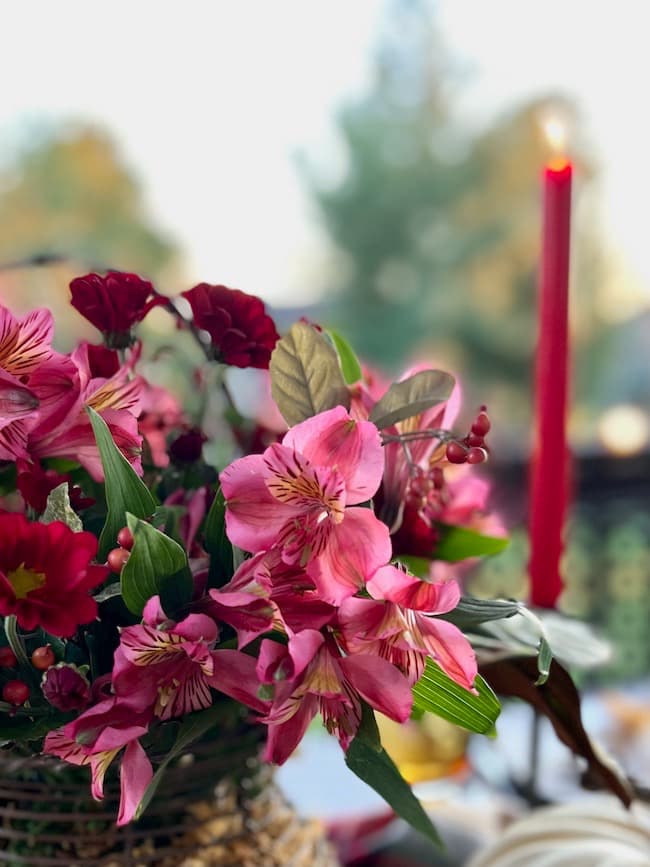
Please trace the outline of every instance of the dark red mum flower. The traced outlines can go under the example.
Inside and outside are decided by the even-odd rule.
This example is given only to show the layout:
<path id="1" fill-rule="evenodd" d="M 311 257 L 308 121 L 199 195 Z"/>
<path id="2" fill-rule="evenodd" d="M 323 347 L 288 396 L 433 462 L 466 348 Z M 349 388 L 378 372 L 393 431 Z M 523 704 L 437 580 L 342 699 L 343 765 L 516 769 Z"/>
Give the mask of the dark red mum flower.
<path id="1" fill-rule="evenodd" d="M 93 273 L 72 280 L 70 284 L 72 306 L 76 309 L 97 328 L 104 333 L 107 345 L 113 348 L 124 348 L 131 343 L 131 328 L 143 319 L 152 307 L 165 303 L 165 299 L 157 294 L 152 284 L 134 274 L 122 272 L 109 271 L 104 277 Z"/>
<path id="2" fill-rule="evenodd" d="M 238 367 L 268 368 L 271 353 L 279 337 L 272 319 L 266 312 L 264 303 L 259 298 L 225 286 L 202 283 L 181 294 L 190 302 L 196 326 L 209 333 L 216 358 L 224 363 Z"/>
<path id="3" fill-rule="evenodd" d="M 31 632 L 39 626 L 52 635 L 66 637 L 73 635 L 79 625 L 91 622 L 97 616 L 97 605 L 88 592 L 100 584 L 107 578 L 108 569 L 104 566 L 90 564 L 97 552 L 97 539 L 90 532 L 74 532 L 62 522 L 46 524 L 28 521 L 22 514 L 0 513 L 0 615 L 16 615 L 20 627 Z"/>

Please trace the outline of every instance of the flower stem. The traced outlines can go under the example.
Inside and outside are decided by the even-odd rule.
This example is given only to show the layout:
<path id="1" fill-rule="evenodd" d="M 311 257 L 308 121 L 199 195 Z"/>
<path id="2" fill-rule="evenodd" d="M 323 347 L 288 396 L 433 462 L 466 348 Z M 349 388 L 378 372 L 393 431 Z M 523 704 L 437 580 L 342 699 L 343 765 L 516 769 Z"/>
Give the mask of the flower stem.
<path id="1" fill-rule="evenodd" d="M 22 639 L 18 634 L 17 619 L 15 615 L 10 615 L 5 618 L 5 631 L 8 642 L 20 665 L 29 666 L 30 664 Z"/>

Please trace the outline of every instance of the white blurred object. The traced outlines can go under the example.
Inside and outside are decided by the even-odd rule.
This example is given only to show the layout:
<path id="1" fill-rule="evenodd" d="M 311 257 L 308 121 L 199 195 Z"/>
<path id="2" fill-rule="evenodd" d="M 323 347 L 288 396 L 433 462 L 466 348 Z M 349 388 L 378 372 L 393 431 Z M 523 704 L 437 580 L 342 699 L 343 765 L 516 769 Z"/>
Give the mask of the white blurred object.
<path id="1" fill-rule="evenodd" d="M 514 655 L 536 655 L 541 638 L 545 638 L 558 660 L 568 667 L 586 669 L 603 665 L 611 659 L 612 649 L 609 643 L 598 636 L 589 624 L 551 611 L 532 609 L 522 605 L 518 614 L 508 618 L 482 623 L 480 634 L 468 636 L 481 660 L 488 661 Z"/>
<path id="2" fill-rule="evenodd" d="M 554 807 L 538 809 L 510 826 L 498 840 L 469 861 L 465 867 L 650 867 L 650 812 L 646 806 L 635 803 L 628 812 L 614 797 L 598 795 L 585 801 Z"/>

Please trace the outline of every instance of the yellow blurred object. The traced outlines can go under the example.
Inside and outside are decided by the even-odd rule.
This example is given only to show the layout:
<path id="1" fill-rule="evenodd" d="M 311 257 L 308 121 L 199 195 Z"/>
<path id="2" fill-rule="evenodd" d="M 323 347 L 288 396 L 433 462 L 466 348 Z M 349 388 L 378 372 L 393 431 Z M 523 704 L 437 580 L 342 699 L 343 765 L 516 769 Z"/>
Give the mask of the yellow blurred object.
<path id="1" fill-rule="evenodd" d="M 378 713 L 377 718 L 382 744 L 397 766 L 405 779 L 411 784 L 433 780 L 457 774 L 467 767 L 465 752 L 468 736 L 467 732 L 441 718 L 428 714 L 418 721 L 411 720 L 405 724 L 399 724 Z"/>

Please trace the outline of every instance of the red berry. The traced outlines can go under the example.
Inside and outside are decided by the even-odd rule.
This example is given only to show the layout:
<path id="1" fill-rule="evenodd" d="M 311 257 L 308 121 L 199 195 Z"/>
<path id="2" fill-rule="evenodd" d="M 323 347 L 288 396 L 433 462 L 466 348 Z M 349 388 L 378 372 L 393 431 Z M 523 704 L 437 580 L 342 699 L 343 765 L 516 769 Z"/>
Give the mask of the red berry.
<path id="1" fill-rule="evenodd" d="M 111 549 L 107 557 L 107 562 L 109 567 L 113 573 L 120 574 L 123 568 L 130 556 L 130 552 L 122 547 Z"/>
<path id="2" fill-rule="evenodd" d="M 484 443 L 484 437 L 471 431 L 466 438 L 467 445 L 470 447 L 482 447 Z"/>
<path id="3" fill-rule="evenodd" d="M 0 668 L 13 668 L 17 666 L 17 658 L 11 648 L 7 646 L 0 648 Z"/>
<path id="4" fill-rule="evenodd" d="M 485 449 L 478 447 L 472 447 L 467 454 L 467 463 L 472 464 L 479 464 L 485 462 L 487 459 L 487 452 Z"/>
<path id="5" fill-rule="evenodd" d="M 55 663 L 56 659 L 50 644 L 36 648 L 32 654 L 31 659 L 32 664 L 37 670 L 44 671 L 51 667 Z"/>
<path id="6" fill-rule="evenodd" d="M 475 419 L 471 427 L 472 434 L 473 433 L 483 437 L 488 433 L 491 427 L 491 423 L 489 417 L 486 412 L 482 410 Z"/>
<path id="7" fill-rule="evenodd" d="M 450 463 L 461 464 L 466 462 L 468 453 L 466 448 L 461 443 L 454 441 L 450 441 L 446 447 L 446 458 Z"/>
<path id="8" fill-rule="evenodd" d="M 22 705 L 29 699 L 30 691 L 26 683 L 20 680 L 11 680 L 6 683 L 2 690 L 2 697 L 4 701 L 15 706 Z"/>
<path id="9" fill-rule="evenodd" d="M 119 531 L 117 535 L 117 539 L 118 545 L 125 549 L 129 552 L 132 548 L 134 543 L 134 538 L 132 533 L 130 529 L 125 526 Z"/>

